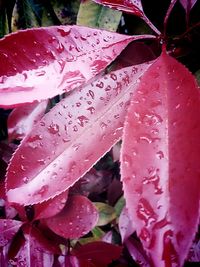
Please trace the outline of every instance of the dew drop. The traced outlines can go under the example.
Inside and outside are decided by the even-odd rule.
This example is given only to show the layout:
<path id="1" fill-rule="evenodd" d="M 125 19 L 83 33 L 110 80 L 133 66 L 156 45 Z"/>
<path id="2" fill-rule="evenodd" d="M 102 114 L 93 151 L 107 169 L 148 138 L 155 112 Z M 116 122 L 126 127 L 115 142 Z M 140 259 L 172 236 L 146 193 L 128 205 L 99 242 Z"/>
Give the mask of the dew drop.
<path id="1" fill-rule="evenodd" d="M 156 156 L 159 160 L 160 159 L 164 158 L 164 153 L 162 151 L 158 151 L 156 154 Z"/>
<path id="2" fill-rule="evenodd" d="M 29 181 L 29 178 L 28 177 L 24 177 L 23 180 L 23 181 L 26 185 Z"/>
<path id="3" fill-rule="evenodd" d="M 59 126 L 57 124 L 51 123 L 52 124 L 48 127 L 48 131 L 52 134 L 55 134 L 59 132 Z"/>
<path id="4" fill-rule="evenodd" d="M 85 124 L 88 123 L 89 119 L 86 117 L 82 115 L 83 116 L 79 116 L 78 119 L 77 117 L 78 123 L 81 127 L 84 127 Z"/>

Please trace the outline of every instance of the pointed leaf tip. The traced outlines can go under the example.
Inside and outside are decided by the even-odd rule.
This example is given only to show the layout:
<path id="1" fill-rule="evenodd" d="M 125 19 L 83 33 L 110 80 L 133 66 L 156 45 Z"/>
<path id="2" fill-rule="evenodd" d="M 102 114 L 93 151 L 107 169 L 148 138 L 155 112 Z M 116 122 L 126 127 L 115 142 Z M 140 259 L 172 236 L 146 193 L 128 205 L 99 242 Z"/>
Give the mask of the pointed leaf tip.
<path id="1" fill-rule="evenodd" d="M 168 264 L 182 266 L 186 257 L 197 227 L 199 215 L 199 192 L 200 184 L 199 175 L 200 145 L 199 141 L 200 131 L 200 117 L 199 90 L 196 81 L 190 72 L 181 64 L 171 57 L 166 54 L 162 54 L 152 65 L 142 77 L 140 84 L 132 98 L 126 119 L 123 135 L 123 139 L 121 159 L 121 170 L 124 193 L 130 216 L 135 225 L 138 234 L 145 248 L 152 259 L 155 266 L 165 266 Z"/>

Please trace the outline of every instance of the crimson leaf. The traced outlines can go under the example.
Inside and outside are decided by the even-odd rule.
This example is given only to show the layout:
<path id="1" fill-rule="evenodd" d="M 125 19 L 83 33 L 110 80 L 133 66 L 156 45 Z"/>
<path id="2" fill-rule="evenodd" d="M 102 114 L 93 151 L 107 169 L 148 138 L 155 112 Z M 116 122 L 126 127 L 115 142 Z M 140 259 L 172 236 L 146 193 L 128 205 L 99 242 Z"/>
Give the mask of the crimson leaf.
<path id="1" fill-rule="evenodd" d="M 20 203 L 25 205 L 34 204 L 46 200 L 55 196 L 68 189 L 95 164 L 97 160 L 109 150 L 121 137 L 126 110 L 132 92 L 137 85 L 137 81 L 150 65 L 146 63 L 141 65 L 126 68 L 109 74 L 103 77 L 91 84 L 75 91 L 58 104 L 37 123 L 30 134 L 24 139 L 13 157 L 9 166 L 6 180 L 7 184 L 7 195 L 10 202 Z M 94 152 L 94 143 L 98 145 Z"/>
<path id="2" fill-rule="evenodd" d="M 14 107 L 20 104 L 47 99 L 71 90 L 85 84 L 93 77 L 99 73 L 119 55 L 121 51 L 125 48 L 127 44 L 136 39 L 149 38 L 153 36 L 127 36 L 102 30 L 88 28 L 81 26 L 52 26 L 52 27 L 32 29 L 21 31 L 11 34 L 0 40 L 0 60 L 1 64 L 0 73 L 0 106 L 5 108 Z"/>
<path id="3" fill-rule="evenodd" d="M 148 70 L 142 78 L 136 93 L 133 95 L 132 102 L 129 109 L 124 129 L 121 162 L 122 164 L 121 169 L 123 185 L 127 206 L 130 217 L 134 223 L 138 234 L 145 248 L 152 259 L 155 266 L 167 266 L 175 265 L 182 266 L 187 254 L 197 227 L 199 214 L 199 195 L 200 181 L 199 177 L 200 171 L 199 164 L 200 156 L 199 152 L 200 148 L 199 138 L 200 134 L 200 112 L 199 93 L 197 84 L 194 78 L 188 70 L 182 65 L 165 53 L 163 53 L 158 59 Z"/>
<path id="4" fill-rule="evenodd" d="M 0 241 L 0 247 L 2 247 L 6 245 L 13 237 L 17 232 L 22 225 L 23 223 L 19 221 L 8 219 L 0 219 L 0 234 L 1 232 Z"/>
<path id="5" fill-rule="evenodd" d="M 98 213 L 94 205 L 85 197 L 80 195 L 70 196 L 65 207 L 62 211 L 53 217 L 45 219 L 43 219 L 43 222 L 45 222 L 49 228 L 57 234 L 63 237 L 68 238 L 78 238 L 87 233 L 95 226 L 98 220 Z"/>

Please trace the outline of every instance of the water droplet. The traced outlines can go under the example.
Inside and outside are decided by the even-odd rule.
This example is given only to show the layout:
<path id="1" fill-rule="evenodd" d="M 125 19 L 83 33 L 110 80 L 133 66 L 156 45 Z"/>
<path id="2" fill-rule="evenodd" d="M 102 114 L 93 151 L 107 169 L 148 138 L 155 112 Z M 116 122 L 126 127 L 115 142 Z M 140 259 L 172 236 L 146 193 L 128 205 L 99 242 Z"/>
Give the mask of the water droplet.
<path id="1" fill-rule="evenodd" d="M 160 159 L 164 158 L 164 153 L 162 151 L 158 151 L 156 154 L 156 156 L 159 160 Z"/>
<path id="2" fill-rule="evenodd" d="M 144 185 L 153 184 L 155 189 L 155 194 L 161 194 L 163 192 L 160 186 L 159 187 L 160 178 L 159 173 L 159 169 L 154 167 L 151 167 L 147 169 L 148 174 L 146 175 L 148 176 L 143 177 L 143 183 Z"/>
<path id="3" fill-rule="evenodd" d="M 23 180 L 23 181 L 26 185 L 29 181 L 29 178 L 28 177 L 24 177 Z"/>
<path id="4" fill-rule="evenodd" d="M 43 165 L 47 162 L 43 159 L 40 159 L 36 161 L 41 164 L 42 165 Z"/>
<path id="5" fill-rule="evenodd" d="M 101 129 L 104 130 L 107 128 L 107 124 L 103 122 L 100 124 Z"/>
<path id="6" fill-rule="evenodd" d="M 128 167 L 130 167 L 132 164 L 132 159 L 129 155 L 125 154 L 122 155 L 122 160 L 124 164 Z"/>
<path id="7" fill-rule="evenodd" d="M 59 132 L 59 126 L 57 124 L 51 123 L 52 124 L 48 127 L 48 131 L 52 134 L 55 134 Z"/>
<path id="8" fill-rule="evenodd" d="M 22 171 L 25 171 L 26 169 L 27 168 L 23 165 L 20 166 L 20 167 Z"/>
<path id="9" fill-rule="evenodd" d="M 63 38 L 64 37 L 65 37 L 70 34 L 71 30 L 72 29 L 65 29 L 65 30 L 61 28 L 57 29 L 57 30 Z"/>
<path id="10" fill-rule="evenodd" d="M 104 86 L 104 84 L 101 80 L 100 82 L 96 83 L 96 87 L 101 88 L 105 87 Z"/>
<path id="11" fill-rule="evenodd" d="M 78 127 L 76 126 L 77 125 L 73 126 L 73 131 L 76 132 L 78 131 Z"/>
<path id="12" fill-rule="evenodd" d="M 94 107 L 90 107 L 86 109 L 90 111 L 90 114 L 94 114 L 95 110 L 95 108 Z"/>
<path id="13" fill-rule="evenodd" d="M 92 90 L 88 90 L 90 91 L 88 92 L 92 99 L 94 99 L 94 92 Z"/>
<path id="14" fill-rule="evenodd" d="M 41 195 L 42 196 L 48 191 L 49 187 L 48 185 L 43 185 L 40 190 L 39 190 L 33 195 Z"/>
<path id="15" fill-rule="evenodd" d="M 81 127 L 84 127 L 85 124 L 88 123 L 89 119 L 86 117 L 82 115 L 83 116 L 79 116 L 78 119 L 77 117 L 78 123 Z"/>
<path id="16" fill-rule="evenodd" d="M 137 214 L 138 218 L 144 221 L 146 226 L 150 226 L 152 223 L 156 221 L 157 216 L 149 202 L 144 198 L 141 198 L 138 203 L 137 212 Z"/>
<path id="17" fill-rule="evenodd" d="M 39 70 L 41 71 L 36 71 L 35 74 L 37 76 L 43 76 L 47 73 L 43 70 Z"/>
<path id="18" fill-rule="evenodd" d="M 28 140 L 30 142 L 34 142 L 40 140 L 44 139 L 43 138 L 43 136 L 41 135 L 33 135 L 35 136 L 30 136 Z"/>
<path id="19" fill-rule="evenodd" d="M 148 126 L 157 125 L 157 124 L 161 124 L 163 120 L 160 115 L 151 113 L 149 114 L 145 114 L 142 119 L 142 122 Z"/>

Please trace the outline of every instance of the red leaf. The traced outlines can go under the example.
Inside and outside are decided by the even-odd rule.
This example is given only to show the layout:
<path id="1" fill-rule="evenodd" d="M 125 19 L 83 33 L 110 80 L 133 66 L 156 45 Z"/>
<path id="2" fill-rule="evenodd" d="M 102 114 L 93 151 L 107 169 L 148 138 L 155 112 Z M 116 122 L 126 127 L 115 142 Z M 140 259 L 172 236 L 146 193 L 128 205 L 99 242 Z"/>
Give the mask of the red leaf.
<path id="1" fill-rule="evenodd" d="M 92 242 L 78 247 L 72 250 L 72 255 L 75 255 L 78 259 L 80 261 L 84 261 L 85 259 L 85 263 L 89 262 L 94 264 L 98 264 L 98 266 L 106 266 L 114 260 L 118 259 L 119 258 L 122 251 L 122 247 L 104 242 L 100 241 L 96 241 L 98 242 Z M 88 265 L 81 265 L 80 263 L 80 267 L 83 267 Z"/>
<path id="2" fill-rule="evenodd" d="M 50 199 L 41 203 L 35 204 L 34 207 L 34 211 L 35 211 L 34 215 L 34 219 L 36 220 L 38 219 L 51 217 L 55 215 L 61 211 L 64 207 L 66 203 L 68 195 L 68 192 L 64 192 L 57 196 L 56 196 L 52 199 Z"/>
<path id="3" fill-rule="evenodd" d="M 131 220 L 128 214 L 128 211 L 126 207 L 124 207 L 120 215 L 119 220 L 119 231 L 121 236 L 122 242 L 122 243 L 126 241 L 126 239 L 128 239 L 135 231 L 134 225 L 133 227 L 134 222 L 132 221 Z"/>
<path id="4" fill-rule="evenodd" d="M 130 14 L 134 14 L 134 15 L 142 17 L 143 15 L 143 10 L 141 0 L 92 0 L 95 2 L 103 5 L 108 6 L 111 8 L 113 8 Z"/>
<path id="5" fill-rule="evenodd" d="M 160 34 L 160 32 L 151 22 L 146 16 L 144 13 L 142 5 L 141 0 L 92 0 L 95 2 L 109 7 L 115 9 L 131 14 L 141 17 L 157 34 Z"/>
<path id="6" fill-rule="evenodd" d="M 43 101 L 40 103 L 35 102 L 27 105 L 23 105 L 20 107 L 14 109 L 10 114 L 8 118 L 8 132 L 9 140 L 11 141 L 15 139 L 20 140 L 24 138 L 32 129 L 33 125 L 40 119 L 41 119 L 45 112 L 48 102 L 49 101 Z"/>
<path id="7" fill-rule="evenodd" d="M 78 238 L 86 234 L 94 227 L 98 220 L 98 213 L 94 205 L 87 198 L 82 196 L 77 195 L 75 196 L 70 196 L 65 207 L 61 212 L 53 217 L 49 218 L 43 220 L 52 231 L 61 236 L 67 238 Z"/>
<path id="8" fill-rule="evenodd" d="M 145 71 L 150 65 L 146 63 L 141 65 L 126 68 L 109 74 L 103 77 L 91 84 L 83 88 L 74 91 L 65 99 L 59 103 L 36 124 L 32 131 L 22 142 L 11 161 L 7 175 L 7 195 L 9 201 L 27 205 L 37 203 L 53 197 L 68 189 L 95 164 L 97 160 L 107 152 L 121 137 L 123 125 L 127 107 L 129 103 L 130 95 L 134 89 L 138 85 L 137 80 Z M 95 148 L 94 152 L 94 144 L 99 144 Z"/>
<path id="9" fill-rule="evenodd" d="M 127 44 L 136 39 L 153 38 L 149 35 L 133 36 L 127 36 L 102 30 L 88 28 L 81 26 L 53 26 L 45 28 L 30 29 L 11 34 L 0 40 L 1 53 L 0 58 L 1 65 L 0 72 L 0 106 L 5 108 L 14 107 L 22 103 L 28 103 L 36 100 L 40 101 L 71 90 L 75 88 L 83 85 L 100 72 L 117 57 Z"/>
<path id="10" fill-rule="evenodd" d="M 0 240 L 0 247 L 2 247 L 8 244 L 8 242 L 12 239 L 19 229 L 23 223 L 19 221 L 8 219 L 0 219 L 0 234 L 1 232 Z"/>
<path id="11" fill-rule="evenodd" d="M 196 81 L 186 68 L 168 55 L 163 53 L 144 75 L 136 92 L 133 96 L 126 120 L 124 129 L 121 161 L 122 165 L 121 171 L 124 191 L 129 214 L 136 227 L 138 235 L 149 254 L 154 262 L 155 266 L 182 266 L 189 249 L 197 227 L 199 214 L 199 194 L 200 182 L 199 175 L 200 145 L 199 141 L 200 131 L 200 110 L 199 93 Z"/>

